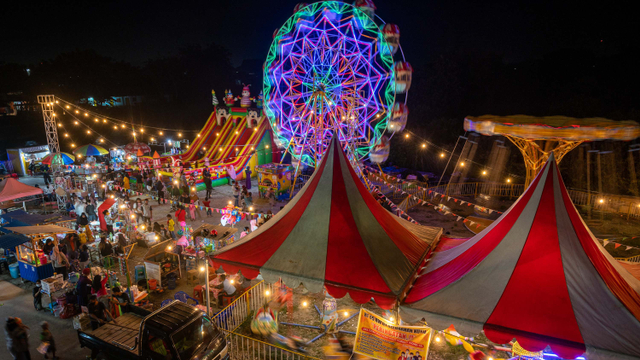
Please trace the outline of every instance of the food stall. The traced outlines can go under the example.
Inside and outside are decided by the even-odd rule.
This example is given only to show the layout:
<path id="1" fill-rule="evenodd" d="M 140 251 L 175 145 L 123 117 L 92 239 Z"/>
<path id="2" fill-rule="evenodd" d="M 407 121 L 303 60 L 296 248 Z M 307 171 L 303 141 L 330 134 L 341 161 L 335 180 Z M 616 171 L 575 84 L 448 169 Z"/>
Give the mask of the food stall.
<path id="1" fill-rule="evenodd" d="M 166 282 L 168 277 L 172 276 L 178 279 L 182 277 L 180 256 L 177 254 L 172 252 L 173 246 L 173 240 L 166 240 L 151 247 L 144 258 L 144 262 L 149 290 L 155 290 L 156 286 L 160 287 L 167 286 Z"/>
<path id="2" fill-rule="evenodd" d="M 38 244 L 40 240 L 47 238 L 53 238 L 57 245 L 58 235 L 75 232 L 65 227 L 54 225 L 41 225 L 39 226 L 28 226 L 6 227 L 3 228 L 14 233 L 27 236 L 30 240 L 16 247 L 16 256 L 18 260 L 20 274 L 23 279 L 34 282 L 53 276 L 53 266 L 44 255 Z"/>

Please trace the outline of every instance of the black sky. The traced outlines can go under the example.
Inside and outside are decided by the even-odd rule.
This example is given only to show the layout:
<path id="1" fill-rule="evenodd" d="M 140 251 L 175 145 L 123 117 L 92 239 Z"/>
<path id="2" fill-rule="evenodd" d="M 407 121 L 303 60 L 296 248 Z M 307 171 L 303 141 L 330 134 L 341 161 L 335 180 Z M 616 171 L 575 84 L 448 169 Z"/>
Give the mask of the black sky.
<path id="1" fill-rule="evenodd" d="M 214 0 L 205 2 L 175 1 L 169 2 L 153 1 L 11 1 L 2 5 L 0 25 L 3 41 L 0 51 L 0 62 L 32 63 L 54 57 L 59 53 L 79 49 L 95 49 L 101 54 L 142 66 L 145 60 L 174 54 L 179 48 L 191 44 L 205 45 L 215 42 L 231 50 L 233 65 L 239 65 L 243 59 L 264 59 L 271 41 L 273 31 L 286 21 L 297 1 Z M 441 1 L 377 0 L 378 13 L 385 21 L 399 24 L 402 33 L 401 40 L 407 59 L 412 63 L 417 58 L 426 59 L 444 51 L 460 49 L 467 51 L 482 50 L 500 54 L 505 62 L 517 62 L 539 57 L 556 50 L 577 48 L 591 50 L 598 56 L 612 55 L 625 49 L 637 47 L 639 28 L 632 2 L 616 2 L 518 1 Z"/>

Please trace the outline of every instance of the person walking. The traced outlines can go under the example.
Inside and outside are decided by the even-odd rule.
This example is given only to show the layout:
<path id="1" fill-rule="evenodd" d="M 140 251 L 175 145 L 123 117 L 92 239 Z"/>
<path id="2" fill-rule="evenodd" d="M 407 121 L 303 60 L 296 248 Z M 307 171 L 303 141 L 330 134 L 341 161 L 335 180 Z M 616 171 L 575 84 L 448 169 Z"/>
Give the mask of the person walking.
<path id="1" fill-rule="evenodd" d="M 142 216 L 143 222 L 147 223 L 148 227 L 149 226 L 151 225 L 152 209 L 151 205 L 149 203 L 149 199 L 145 199 L 143 204 L 142 207 Z"/>
<path id="2" fill-rule="evenodd" d="M 160 180 L 158 179 L 155 185 L 156 189 L 158 193 L 158 205 L 161 205 L 161 202 L 164 198 L 165 187 L 164 183 Z"/>
<path id="3" fill-rule="evenodd" d="M 186 226 L 186 213 L 185 209 L 183 205 L 179 205 L 177 210 L 174 215 L 175 215 L 177 221 L 180 227 L 184 232 L 184 230 Z"/>
<path id="4" fill-rule="evenodd" d="M 47 351 L 44 355 L 44 359 L 49 359 L 48 355 L 51 354 L 51 359 L 57 360 L 59 358 L 55 355 L 56 351 L 56 347 L 54 338 L 49 328 L 49 323 L 44 320 L 41 324 L 42 330 L 40 336 L 40 341 L 44 343 L 48 343 Z"/>
<path id="5" fill-rule="evenodd" d="M 27 330 L 30 328 L 23 324 L 20 318 L 14 317 L 9 317 L 6 321 L 5 328 L 6 344 L 9 351 L 15 360 L 31 360 L 29 349 L 28 336 Z"/>
<path id="6" fill-rule="evenodd" d="M 48 170 L 45 170 L 43 173 L 43 178 L 45 185 L 45 187 L 49 185 L 52 181 Z"/>
<path id="7" fill-rule="evenodd" d="M 39 311 L 43 309 L 42 304 L 42 293 L 41 282 L 39 279 L 33 289 L 34 306 L 37 311 Z"/>

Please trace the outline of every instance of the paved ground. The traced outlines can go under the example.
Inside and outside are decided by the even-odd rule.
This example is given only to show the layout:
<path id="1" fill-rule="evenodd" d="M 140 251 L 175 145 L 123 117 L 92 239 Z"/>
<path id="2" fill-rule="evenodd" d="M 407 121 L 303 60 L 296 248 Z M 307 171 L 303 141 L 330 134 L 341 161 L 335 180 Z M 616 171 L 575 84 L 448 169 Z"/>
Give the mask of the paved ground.
<path id="1" fill-rule="evenodd" d="M 0 300 L 0 318 L 2 322 L 3 334 L 0 341 L 0 359 L 4 359 L 8 360 L 12 358 L 6 347 L 6 342 L 4 334 L 4 327 L 6 318 L 10 316 L 16 316 L 21 318 L 26 325 L 30 327 L 29 333 L 30 337 L 29 343 L 31 351 L 31 355 L 33 359 L 43 358 L 36 350 L 39 344 L 40 324 L 43 320 L 49 322 L 51 331 L 54 335 L 58 351 L 57 354 L 61 359 L 81 359 L 90 354 L 89 350 L 79 348 L 76 331 L 73 328 L 71 319 L 62 319 L 55 317 L 50 313 L 42 311 L 36 311 L 33 306 L 33 299 L 31 291 L 18 288 L 18 295 L 9 299 Z M 7 286 L 9 278 L 6 271 L 4 271 L 0 278 L 0 282 L 4 283 L 3 288 Z"/>
<path id="2" fill-rule="evenodd" d="M 81 359 L 90 354 L 89 350 L 79 348 L 76 332 L 73 328 L 71 319 L 62 319 L 54 317 L 51 313 L 35 311 L 33 307 L 32 289 L 33 283 L 23 283 L 18 279 L 11 279 L 6 270 L 0 276 L 0 281 L 2 288 L 12 290 L 6 292 L 9 296 L 0 295 L 0 316 L 3 328 L 5 319 L 10 316 L 17 316 L 23 319 L 24 323 L 30 327 L 30 345 L 32 357 L 36 359 L 42 356 L 35 350 L 39 344 L 40 323 L 47 320 L 55 337 L 58 349 L 57 355 L 63 359 Z M 211 207 L 222 208 L 233 200 L 231 187 L 226 185 L 214 188 L 211 200 Z M 265 212 L 270 209 L 274 214 L 286 203 L 276 203 L 273 207 L 265 199 L 258 199 L 257 181 L 253 180 L 252 185 L 255 212 Z M 179 281 L 177 289 L 163 294 L 154 294 L 150 297 L 154 307 L 158 307 L 163 299 L 171 298 L 173 293 L 182 290 L 191 295 L 193 285 L 186 285 L 186 275 L 185 278 Z M 152 202 L 153 210 L 153 221 L 157 221 L 162 224 L 166 223 L 166 215 L 171 212 L 169 204 L 158 205 L 156 201 Z M 211 217 L 207 217 L 205 213 L 201 211 L 201 217 L 194 221 L 187 221 L 190 226 L 197 227 L 202 223 L 219 224 L 221 215 L 214 212 Z M 132 255 L 132 267 L 136 264 L 141 263 L 147 249 L 137 248 Z M 24 177 L 19 180 L 32 186 L 36 184 L 44 185 L 43 177 Z M 7 350 L 5 336 L 0 341 L 0 359 L 10 359 L 11 357 Z M 249 226 L 249 221 L 245 219 L 234 226 L 241 231 L 245 226 Z M 204 199 L 205 191 L 198 192 L 199 198 Z M 135 195 L 129 197 L 135 200 Z M 45 299 L 44 304 L 49 303 Z"/>

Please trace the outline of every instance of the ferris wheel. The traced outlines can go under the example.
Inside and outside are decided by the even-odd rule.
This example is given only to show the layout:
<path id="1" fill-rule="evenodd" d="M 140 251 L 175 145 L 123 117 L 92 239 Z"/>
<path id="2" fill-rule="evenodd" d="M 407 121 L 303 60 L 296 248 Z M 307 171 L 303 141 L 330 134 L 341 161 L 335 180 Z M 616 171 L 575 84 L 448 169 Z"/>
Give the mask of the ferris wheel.
<path id="1" fill-rule="evenodd" d="M 311 4 L 297 4 L 293 14 L 282 27 L 277 29 L 264 66 L 264 86 L 265 112 L 276 135 L 276 144 L 292 155 L 293 162 L 313 166 L 320 160 L 332 137 L 336 135 L 352 161 L 359 161 L 369 155 L 372 161 L 385 160 L 389 153 L 388 136 L 403 129 L 407 119 L 406 97 L 411 81 L 411 67 L 404 59 L 401 51 L 402 61 L 395 62 L 394 57 L 399 47 L 399 31 L 397 25 L 376 23 L 375 6 L 370 0 L 359 0 L 353 5 L 336 1 L 323 1 Z"/>

